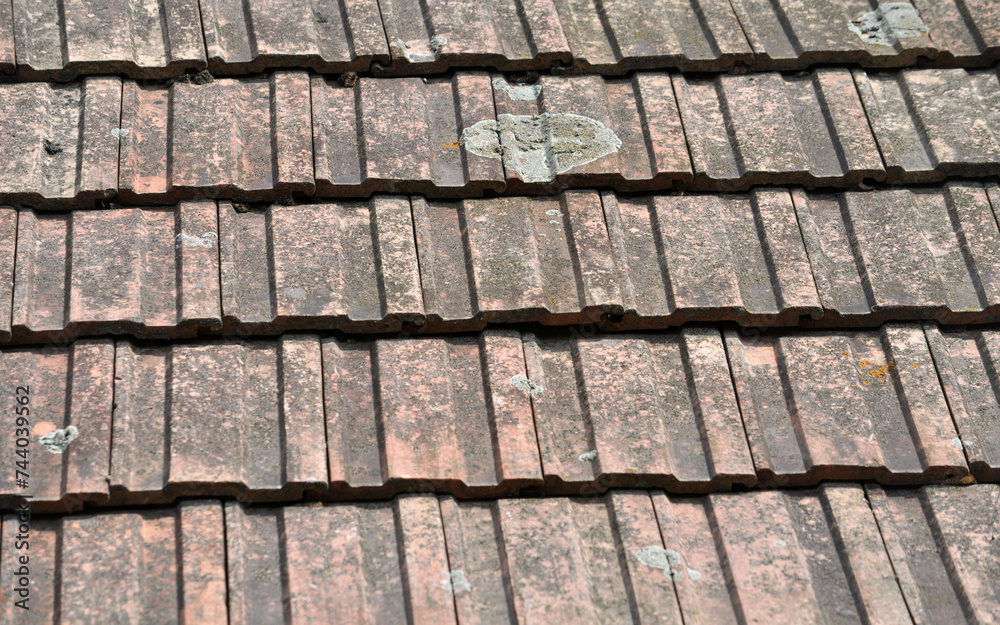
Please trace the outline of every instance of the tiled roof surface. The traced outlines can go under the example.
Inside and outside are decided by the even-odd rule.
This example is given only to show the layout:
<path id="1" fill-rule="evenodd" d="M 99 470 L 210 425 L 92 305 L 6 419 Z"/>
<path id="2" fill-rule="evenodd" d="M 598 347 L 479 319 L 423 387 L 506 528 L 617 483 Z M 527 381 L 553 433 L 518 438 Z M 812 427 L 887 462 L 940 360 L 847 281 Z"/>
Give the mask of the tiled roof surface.
<path id="1" fill-rule="evenodd" d="M 1000 112 L 1000 6 L 994 0 L 118 0 L 11 0 L 0 6 L 0 362 L 5 431 L 0 437 L 0 623 L 425 623 L 1000 624 Z"/>

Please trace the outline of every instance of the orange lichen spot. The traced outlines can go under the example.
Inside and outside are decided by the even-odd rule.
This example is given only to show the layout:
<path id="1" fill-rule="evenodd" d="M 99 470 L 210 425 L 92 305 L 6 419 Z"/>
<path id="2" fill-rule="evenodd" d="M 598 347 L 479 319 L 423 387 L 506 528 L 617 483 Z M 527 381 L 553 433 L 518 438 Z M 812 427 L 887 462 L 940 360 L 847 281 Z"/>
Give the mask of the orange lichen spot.
<path id="1" fill-rule="evenodd" d="M 857 372 L 862 380 L 873 378 L 878 381 L 879 384 L 883 384 L 887 381 L 891 381 L 892 379 L 890 372 L 896 370 L 896 366 L 893 360 L 883 365 L 875 365 L 872 361 L 866 360 L 862 360 L 857 362 Z"/>
<path id="2" fill-rule="evenodd" d="M 462 142 L 460 140 L 455 142 L 447 143 L 443 144 L 443 147 L 453 148 L 457 148 L 461 146 Z"/>
<path id="3" fill-rule="evenodd" d="M 912 366 L 912 368 L 916 368 L 920 366 L 919 363 L 914 363 Z"/>
<path id="4" fill-rule="evenodd" d="M 845 355 L 850 355 L 850 352 L 849 351 L 845 351 L 844 350 L 843 355 L 847 356 Z"/>

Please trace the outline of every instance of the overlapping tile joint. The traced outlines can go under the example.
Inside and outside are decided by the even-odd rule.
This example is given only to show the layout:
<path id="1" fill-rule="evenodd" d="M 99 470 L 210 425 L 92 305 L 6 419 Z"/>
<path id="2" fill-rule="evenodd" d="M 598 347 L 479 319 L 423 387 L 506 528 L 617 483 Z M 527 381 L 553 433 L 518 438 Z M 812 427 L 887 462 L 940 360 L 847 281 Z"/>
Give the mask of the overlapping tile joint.
<path id="1" fill-rule="evenodd" d="M 32 519 L 32 572 L 36 577 L 32 609 L 73 621 L 101 619 L 252 623 L 376 622 L 447 623 L 512 622 L 540 624 L 558 622 L 668 623 L 822 622 L 832 614 L 842 623 L 989 623 L 1000 608 L 996 577 L 1000 572 L 1000 489 L 996 485 L 893 491 L 874 486 L 828 485 L 812 491 L 766 491 L 681 498 L 658 491 L 620 491 L 596 498 L 505 499 L 483 502 L 413 494 L 385 502 L 259 507 L 209 500 L 186 502 L 171 508 Z M 9 548 L 20 523 L 15 513 L 3 514 L 0 583 L 10 589 L 17 576 L 16 551 Z M 16 609 L 10 600 L 0 608 L 10 622 Z M 121 602 L 122 591 L 135 599 Z"/>
<path id="2" fill-rule="evenodd" d="M 103 76 L 73 83 L 16 83 L 0 85 L 0 126 L 8 136 L 0 152 L 12 165 L 0 172 L 0 200 L 43 209 L 106 206 L 111 202 L 168 204 L 183 199 L 223 198 L 246 202 L 339 197 L 366 197 L 378 192 L 417 193 L 436 198 L 468 198 L 491 194 L 551 194 L 567 188 L 609 187 L 624 192 L 745 190 L 758 185 L 802 185 L 808 188 L 857 189 L 879 184 L 940 182 L 949 177 L 992 177 L 1000 174 L 1000 120 L 995 113 L 1000 91 L 997 70 L 909 69 L 887 74 L 826 68 L 803 74 L 764 73 L 706 76 L 644 72 L 625 78 L 544 75 L 532 84 L 509 83 L 502 75 L 469 70 L 438 78 L 357 78 L 352 84 L 291 68 L 253 77 L 153 84 Z"/>

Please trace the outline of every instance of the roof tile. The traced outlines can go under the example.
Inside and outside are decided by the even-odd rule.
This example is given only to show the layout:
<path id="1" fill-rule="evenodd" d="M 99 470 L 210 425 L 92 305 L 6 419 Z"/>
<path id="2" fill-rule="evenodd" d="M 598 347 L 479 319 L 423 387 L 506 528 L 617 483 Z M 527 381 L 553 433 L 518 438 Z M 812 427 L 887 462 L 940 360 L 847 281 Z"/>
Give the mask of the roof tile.
<path id="1" fill-rule="evenodd" d="M 0 206 L 0 340 L 6 340 L 10 338 L 11 332 L 10 320 L 12 315 L 12 309 L 16 245 L 16 239 L 19 215 L 17 211 L 9 207 Z"/>
<path id="2" fill-rule="evenodd" d="M 19 77 L 30 80 L 49 79 L 65 80 L 74 78 L 78 73 L 89 74 L 123 73 L 133 78 L 166 78 L 179 75 L 188 69 L 203 69 L 206 65 L 198 0 L 104 0 L 98 3 L 57 3 L 34 0 L 13 0 L 14 29 Z"/>
<path id="3" fill-rule="evenodd" d="M 809 194 L 793 190 L 792 195 L 820 295 L 830 322 L 876 324 L 886 319 L 935 318 L 948 323 L 983 322 L 997 319 L 1000 312 L 1000 234 L 986 190 L 978 183 L 951 183 L 937 189 L 888 189 L 875 192 L 850 192 L 839 194 Z"/>
<path id="4" fill-rule="evenodd" d="M 802 184 L 806 186 L 851 186 L 868 179 L 883 180 L 885 174 L 876 144 L 865 118 L 865 112 L 848 70 L 822 69 L 803 76 L 785 76 L 775 73 L 719 76 L 712 79 L 697 79 L 674 74 L 673 81 L 695 172 L 694 187 L 709 190 L 741 188 L 758 184 Z"/>
<path id="5" fill-rule="evenodd" d="M 1000 57 L 1000 7 L 992 0 L 911 0 L 929 27 L 936 46 L 940 51 L 936 62 L 941 65 L 965 65 L 969 66 L 988 65 Z"/>
<path id="6" fill-rule="evenodd" d="M 875 479 L 884 484 L 917 483 L 966 475 L 968 470 L 963 453 L 952 444 L 957 435 L 923 332 L 917 325 L 890 324 L 877 331 L 796 333 L 786 332 L 772 334 L 725 332 L 730 361 L 754 462 L 761 482 L 784 486 L 814 484 L 823 479 Z"/>
<path id="7" fill-rule="evenodd" d="M 39 341 L 49 337 L 65 340 L 81 334 L 127 333 L 143 336 L 165 337 L 194 336 L 200 328 L 220 328 L 216 206 L 211 202 L 184 202 L 175 209 L 123 209 L 105 212 L 85 211 L 57 214 L 38 214 L 30 210 L 21 212 L 18 224 L 19 244 L 16 267 L 13 323 L 15 335 Z"/>
<path id="8" fill-rule="evenodd" d="M 265 212 L 254 211 L 238 213 L 230 202 L 220 202 L 222 301 L 227 327 L 239 333 L 259 332 L 276 333 L 289 328 L 308 329 L 336 327 L 343 330 L 366 331 L 400 330 L 402 323 L 422 324 L 423 304 L 409 199 L 405 197 L 382 197 L 365 203 L 345 202 L 286 207 L 273 205 Z"/>
<path id="9" fill-rule="evenodd" d="M 526 335 L 524 347 L 529 379 L 539 388 L 531 395 L 545 480 L 552 489 L 589 492 L 610 487 L 667 487 L 680 493 L 731 488 L 733 484 L 752 486 L 756 479 L 728 369 L 722 337 L 716 329 L 686 328 L 676 333 L 651 335 L 611 335 L 594 339 Z"/>
<path id="10" fill-rule="evenodd" d="M 387 339 L 363 342 L 323 340 L 323 365 L 331 487 L 334 492 L 397 492 L 404 488 L 441 489 L 464 495 L 506 492 L 542 482 L 529 395 L 515 387 L 516 379 L 527 385 L 520 336 L 512 331 L 487 331 L 477 336 L 417 339 Z"/>
<path id="11" fill-rule="evenodd" d="M 229 340 L 197 345 L 139 346 L 127 341 L 119 342 L 116 351 L 116 400 L 111 482 L 116 498 L 133 502 L 169 500 L 177 496 L 209 492 L 259 500 L 298 498 L 306 491 L 324 491 L 327 481 L 319 340 L 314 336 L 287 335 L 278 340 L 239 341 Z"/>
<path id="12" fill-rule="evenodd" d="M 997 368 L 1000 363 L 1000 333 L 995 329 L 970 329 L 964 332 L 939 330 L 936 326 L 927 324 L 925 330 L 937 368 L 959 435 L 953 442 L 965 451 L 972 474 L 981 481 L 1000 481 L 1000 380 L 997 376 Z"/>
<path id="13" fill-rule="evenodd" d="M 667 0 L 601 2 L 597 0 L 555 0 L 574 59 L 574 71 L 605 74 L 622 74 L 635 69 L 652 69 L 675 67 L 685 71 L 716 71 L 728 69 L 739 63 L 750 65 L 752 61 L 752 50 L 729 3 L 712 0 L 695 5 Z"/>
<path id="14" fill-rule="evenodd" d="M 93 514 L 30 520 L 30 551 L 20 552 L 30 557 L 30 612 L 24 612 L 14 606 L 14 600 L 5 601 L 0 616 L 5 622 L 88 622 L 153 623 L 226 623 L 226 576 L 222 505 L 212 501 L 191 501 L 166 510 L 121 511 L 110 514 Z M 6 590 L 14 587 L 17 550 L 4 549 L 0 582 Z M 3 526 L 3 544 L 14 546 L 15 515 L 5 514 Z"/>
<path id="15" fill-rule="evenodd" d="M 996 71 L 968 72 L 962 69 L 907 70 L 891 74 L 867 74 L 856 70 L 855 78 L 869 121 L 877 139 L 886 165 L 888 183 L 916 183 L 937 181 L 949 176 L 986 176 L 1000 174 L 1000 116 L 995 112 L 1000 100 L 1000 85 Z"/>
<path id="16" fill-rule="evenodd" d="M 282 71 L 263 78 L 221 79 L 202 85 L 177 82 L 168 87 L 145 87 L 131 81 L 126 81 L 123 102 L 122 128 L 129 132 L 122 137 L 120 198 L 125 202 L 172 202 L 185 197 L 228 197 L 247 200 L 266 200 L 289 196 L 294 192 L 310 192 L 314 189 L 310 116 L 309 77 L 307 73 Z"/>
<path id="17" fill-rule="evenodd" d="M 316 171 L 317 194 L 326 196 L 367 195 L 377 191 L 405 191 L 441 196 L 481 195 L 484 189 L 503 191 L 503 171 L 498 161 L 467 153 L 459 148 L 463 130 L 480 121 L 495 119 L 488 76 L 480 73 L 459 73 L 448 79 L 397 78 L 393 79 L 360 78 L 353 87 L 345 87 L 318 76 L 312 77 L 313 131 Z"/>
<path id="18" fill-rule="evenodd" d="M 283 1 L 271 0 L 250 3 L 237 0 L 201 0 L 202 20 L 209 69 L 217 76 L 257 72 L 276 67 L 311 68 L 321 72 L 368 71 L 372 62 L 389 63 L 389 53 L 376 0 L 327 0 L 319 3 L 302 0 Z"/>
<path id="19" fill-rule="evenodd" d="M 0 85 L 0 123 L 6 140 L 0 143 L 0 158 L 6 165 L 0 172 L 0 194 L 6 201 L 50 205 L 60 202 L 64 205 L 85 206 L 94 200 L 113 197 L 117 186 L 118 129 L 121 107 L 121 80 L 114 77 L 99 77 L 63 85 L 44 83 L 20 83 Z"/>
<path id="20" fill-rule="evenodd" d="M 7 348 L 0 353 L 0 374 L 5 382 L 3 391 L 12 403 L 17 395 L 29 397 L 27 415 L 31 431 L 28 437 L 28 488 L 18 488 L 14 482 L 15 462 L 26 459 L 15 454 L 16 435 L 12 410 L 11 426 L 0 454 L 10 471 L 0 484 L 0 498 L 5 508 L 15 496 L 31 494 L 34 511 L 77 509 L 85 502 L 107 502 L 112 424 L 114 345 L 109 339 L 85 339 L 66 347 Z M 66 448 L 49 451 L 38 440 L 53 430 L 63 430 L 71 427 L 77 430 L 76 438 Z M 18 386 L 26 389 L 16 394 Z"/>
<path id="21" fill-rule="evenodd" d="M 573 186 L 613 186 L 621 190 L 647 190 L 668 188 L 691 180 L 691 165 L 669 75 L 657 73 L 641 73 L 630 79 L 607 79 L 596 76 L 542 76 L 537 85 L 526 87 L 530 92 L 519 91 L 520 87 L 510 87 L 501 76 L 493 79 L 499 141 L 507 180 L 506 192 L 510 194 L 551 190 Z M 465 146 L 468 153 L 470 144 L 467 139 Z M 580 137 L 591 140 L 582 144 Z"/>
<path id="22" fill-rule="evenodd" d="M 860 64 L 866 67 L 906 66 L 937 56 L 936 40 L 930 34 L 913 29 L 897 39 L 891 24 L 906 24 L 898 18 L 885 19 L 880 13 L 902 10 L 894 4 L 872 12 L 871 3 L 855 0 L 734 0 L 733 6 L 754 49 L 754 67 L 762 69 L 800 69 L 817 63 Z M 880 14 L 881 24 L 872 19 L 873 14 Z M 861 34 L 861 29 L 867 29 L 865 38 Z"/>
<path id="23" fill-rule="evenodd" d="M 545 69 L 570 65 L 572 58 L 570 48 L 552 0 L 529 0 L 523 3 L 512 0 L 494 0 L 488 3 L 472 3 L 461 0 L 436 0 L 429 2 L 414 0 L 381 0 L 379 4 L 393 59 L 392 68 L 374 68 L 397 75 L 430 74 L 444 71 L 450 67 L 491 67 L 506 71 L 529 69 Z"/>
<path id="24" fill-rule="evenodd" d="M 1000 488 L 992 484 L 962 488 L 950 487 L 928 487 L 917 490 L 884 491 L 875 485 L 867 487 L 869 498 L 905 599 L 916 623 L 996 623 L 1000 608 L 1000 588 L 995 581 L 1000 577 Z"/>
<path id="25" fill-rule="evenodd" d="M 603 313 L 622 314 L 621 296 L 599 194 L 595 192 L 568 192 L 554 197 L 531 198 L 523 197 L 465 200 L 458 204 L 429 202 L 419 197 L 413 198 L 413 214 L 429 331 L 439 327 L 476 329 L 488 322 L 510 323 L 536 320 L 545 323 L 581 323 L 599 319 Z"/>
<path id="26" fill-rule="evenodd" d="M 12 8 L 10 4 L 0 4 L 0 73 L 7 74 L 12 74 L 15 70 L 15 42 L 13 24 Z"/>
<path id="27" fill-rule="evenodd" d="M 789 193 L 785 190 L 757 190 L 745 195 L 688 195 L 622 196 L 604 192 L 604 210 L 618 267 L 621 272 L 626 314 L 625 326 L 650 327 L 667 323 L 673 325 L 692 320 L 735 320 L 756 325 L 797 324 L 800 315 L 820 316 L 821 308 Z"/>

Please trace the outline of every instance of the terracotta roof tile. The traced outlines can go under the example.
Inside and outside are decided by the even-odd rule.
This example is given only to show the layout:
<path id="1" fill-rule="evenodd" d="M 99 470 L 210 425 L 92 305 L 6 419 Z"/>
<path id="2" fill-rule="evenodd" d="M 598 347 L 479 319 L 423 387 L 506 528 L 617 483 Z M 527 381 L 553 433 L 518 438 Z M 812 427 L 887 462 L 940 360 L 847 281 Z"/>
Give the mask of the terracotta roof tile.
<path id="1" fill-rule="evenodd" d="M 796 324 L 800 315 L 820 316 L 821 310 L 809 263 L 788 190 L 757 190 L 745 195 L 693 195 L 621 196 L 611 193 L 603 193 L 604 210 L 623 287 L 627 326 L 639 327 L 696 320 L 737 320 L 755 325 Z"/>
<path id="2" fill-rule="evenodd" d="M 323 414 L 323 391 L 318 337 L 289 335 L 276 340 L 246 342 L 231 340 L 198 345 L 182 344 L 145 348 L 124 340 L 116 346 L 116 393 L 111 484 L 117 498 L 135 502 L 168 500 L 184 494 L 233 494 L 255 500 L 298 498 L 306 491 L 325 491 L 327 476 Z"/>
<path id="3" fill-rule="evenodd" d="M 166 510 L 129 511 L 50 518 L 31 518 L 29 536 L 30 549 L 21 553 L 29 556 L 30 612 L 20 610 L 7 590 L 14 588 L 17 550 L 4 548 L 0 578 L 6 593 L 0 615 L 4 622 L 40 623 L 44 622 L 189 623 L 226 623 L 227 614 L 226 593 L 226 562 L 223 511 L 219 502 L 193 500 Z M 3 545 L 15 545 L 16 515 L 4 514 Z"/>
<path id="4" fill-rule="evenodd" d="M 21 211 L 18 223 L 19 242 L 16 267 L 13 324 L 15 334 L 37 341 L 49 338 L 67 339 L 80 334 L 129 333 L 141 336 L 165 337 L 194 336 L 199 328 L 220 328 L 216 205 L 212 202 L 185 202 L 172 209 L 124 209 L 105 212 L 85 211 L 57 214 L 36 213 L 30 210 Z"/>
<path id="5" fill-rule="evenodd" d="M 875 140 L 865 119 L 864 109 L 847 70 L 823 69 L 804 76 L 784 76 L 776 73 L 720 76 L 713 79 L 697 79 L 675 74 L 673 81 L 695 172 L 695 187 L 714 190 L 740 188 L 752 185 L 782 183 L 809 186 L 851 186 L 868 179 L 883 180 L 885 173 Z"/>
<path id="6" fill-rule="evenodd" d="M 0 143 L 0 158 L 6 165 L 0 172 L 0 194 L 9 202 L 25 202 L 50 206 L 56 204 L 79 206 L 95 200 L 114 196 L 118 177 L 118 129 L 121 106 L 121 80 L 113 77 L 100 77 L 64 85 L 41 83 L 17 83 L 0 85 L 0 124 L 4 129 L 5 140 Z"/>
<path id="7" fill-rule="evenodd" d="M 12 74 L 15 70 L 15 41 L 13 27 L 13 17 L 10 4 L 0 4 L 0 73 L 7 74 Z"/>
<path id="8" fill-rule="evenodd" d="M 931 29 L 932 37 L 939 50 L 938 63 L 942 65 L 965 65 L 969 66 L 988 65 L 1000 57 L 1000 9 L 993 0 L 913 0 L 913 4 L 918 10 L 922 18 Z"/>
<path id="9" fill-rule="evenodd" d="M 312 80 L 313 124 L 317 195 L 367 195 L 375 191 L 409 191 L 444 196 L 481 195 L 484 189 L 503 191 L 502 170 L 499 161 L 472 154 L 458 148 L 463 130 L 481 121 L 494 119 L 488 75 L 479 73 L 460 73 L 449 79 L 424 80 L 417 78 L 380 79 L 362 78 L 350 89 L 315 75 Z"/>
<path id="10" fill-rule="evenodd" d="M 667 74 L 641 73 L 630 79 L 606 79 L 598 76 L 542 77 L 529 93 L 507 84 L 503 77 L 496 77 L 493 82 L 499 137 L 507 181 L 506 193 L 514 194 L 570 186 L 613 186 L 621 190 L 647 190 L 668 188 L 691 181 L 691 166 L 670 78 Z M 469 152 L 471 143 L 467 138 L 464 146 Z M 589 139 L 581 147 L 581 136 Z"/>
<path id="11" fill-rule="evenodd" d="M 981 322 L 995 320 L 1000 312 L 1000 233 L 986 190 L 978 183 L 959 182 L 932 189 L 901 189 L 835 194 L 807 194 L 793 190 L 792 194 L 820 296 L 830 323 L 873 323 L 883 319 L 936 318 L 948 323 Z"/>
<path id="12" fill-rule="evenodd" d="M 120 199 L 124 202 L 172 202 L 185 197 L 229 197 L 239 199 L 268 200 L 314 190 L 310 113 L 309 77 L 307 73 L 282 71 L 263 78 L 221 79 L 202 85 L 177 82 L 168 87 L 158 86 L 147 87 L 128 80 L 124 87 L 122 126 L 128 133 L 122 137 Z"/>
<path id="13" fill-rule="evenodd" d="M 10 207 L 0 206 L 0 340 L 10 339 L 11 333 L 10 321 L 12 312 L 12 299 L 14 279 L 14 262 L 16 250 L 16 236 L 18 224 L 18 212 Z"/>
<path id="14" fill-rule="evenodd" d="M 949 176 L 988 176 L 1000 173 L 1000 120 L 995 112 L 1000 99 L 1000 85 L 996 71 L 968 72 L 962 69 L 942 70 L 907 70 L 892 74 L 869 74 L 855 70 L 857 86 L 886 164 L 887 181 L 891 183 L 912 183 L 937 181 Z"/>
<path id="15" fill-rule="evenodd" d="M 620 315 L 623 311 L 616 270 L 598 192 L 570 192 L 554 197 L 527 198 L 523 197 L 468 200 L 455 204 L 413 198 L 413 214 L 429 331 L 442 326 L 459 329 L 480 327 L 487 322 L 518 322 L 536 320 L 546 323 L 586 323 L 600 318 L 603 313 Z"/>
<path id="16" fill-rule="evenodd" d="M 423 303 L 409 198 L 396 196 L 376 198 L 366 203 L 331 203 L 289 207 L 273 206 L 266 212 L 237 212 L 230 202 L 220 202 L 222 301 L 227 327 L 239 333 L 274 333 L 293 326 L 299 329 L 329 327 L 367 331 L 399 330 L 403 323 L 421 324 L 423 320 Z"/>
<path id="17" fill-rule="evenodd" d="M 0 373 L 4 382 L 3 391 L 13 404 L 18 386 L 27 387 L 18 394 L 29 397 L 26 416 L 31 424 L 28 440 L 28 488 L 18 487 L 15 481 L 15 462 L 26 459 L 15 452 L 26 447 L 16 445 L 16 434 L 19 439 L 24 432 L 15 431 L 13 413 L 11 409 L 11 426 L 0 451 L 0 457 L 11 470 L 0 484 L 0 499 L 8 509 L 15 496 L 30 494 L 35 510 L 78 508 L 84 502 L 107 502 L 112 428 L 114 345 L 109 339 L 84 339 L 68 347 L 22 348 L 5 349 L 0 356 Z M 70 444 L 45 449 L 38 438 L 59 429 L 73 437 L 71 427 L 78 432 Z"/>
<path id="18" fill-rule="evenodd" d="M 495 0 L 488 3 L 472 3 L 461 0 L 437 0 L 433 2 L 421 2 L 417 0 L 381 0 L 379 4 L 386 35 L 392 54 L 392 66 L 375 70 L 400 75 L 427 75 L 444 71 L 451 67 L 494 67 L 505 71 L 569 66 L 573 58 L 553 0 L 531 0 L 524 2 L 509 0 Z"/>
<path id="19" fill-rule="evenodd" d="M 528 377 L 538 389 L 531 395 L 545 480 L 553 490 L 593 491 L 595 484 L 604 487 L 666 487 L 679 492 L 729 489 L 733 485 L 751 486 L 757 482 L 728 369 L 722 337 L 716 329 L 686 328 L 680 332 L 661 335 L 617 335 L 591 339 L 526 335 L 524 346 Z"/>
<path id="20" fill-rule="evenodd" d="M 1000 481 L 1000 403 L 998 399 L 1000 384 L 997 375 L 997 367 L 1000 362 L 1000 333 L 992 327 L 971 329 L 963 332 L 939 330 L 935 325 L 927 324 L 925 330 L 938 371 L 959 435 L 953 442 L 956 447 L 964 449 L 972 474 L 981 481 Z"/>
<path id="21" fill-rule="evenodd" d="M 912 24 L 907 24 L 904 17 L 894 17 L 891 13 L 905 10 L 897 6 L 882 8 L 890 19 L 881 14 L 881 25 L 869 2 L 854 0 L 734 0 L 733 6 L 755 53 L 754 66 L 769 69 L 798 69 L 817 63 L 860 64 L 866 67 L 895 67 L 912 65 L 936 57 L 938 47 L 933 36 L 916 28 L 924 14 L 922 7 Z M 897 39 L 892 24 L 902 27 L 912 27 Z"/>
<path id="22" fill-rule="evenodd" d="M 280 1 L 272 0 L 250 3 L 233 0 L 202 0 L 201 5 L 205 44 L 208 52 L 208 65 L 211 72 L 219 76 L 255 72 L 276 67 L 311 68 L 321 72 L 368 71 L 372 62 L 389 63 L 389 52 L 377 3 L 373 0 L 340 0 L 317 3 L 304 0 Z"/>
<path id="23" fill-rule="evenodd" d="M 996 582 L 1000 574 L 1000 488 L 996 485 L 980 485 L 966 488 L 933 487 L 914 490 L 884 491 L 875 485 L 867 487 L 868 495 L 901 588 L 915 623 L 995 623 L 1000 612 L 1000 590 Z"/>
<path id="24" fill-rule="evenodd" d="M 875 479 L 885 484 L 944 479 L 969 473 L 964 454 L 953 443 L 957 435 L 924 334 L 916 324 L 890 324 L 877 331 L 796 333 L 786 332 L 771 334 L 726 332 L 726 341 L 740 405 L 759 478 L 763 483 L 783 486 L 813 484 L 825 479 Z"/>
<path id="25" fill-rule="evenodd" d="M 206 67 L 198 0 L 107 0 L 94 4 L 41 2 L 37 0 L 13 0 L 14 40 L 18 65 L 18 77 L 26 80 L 71 79 L 78 74 L 100 74 L 123 73 L 134 78 L 166 78 L 177 76 L 190 69 L 197 70 Z"/>

